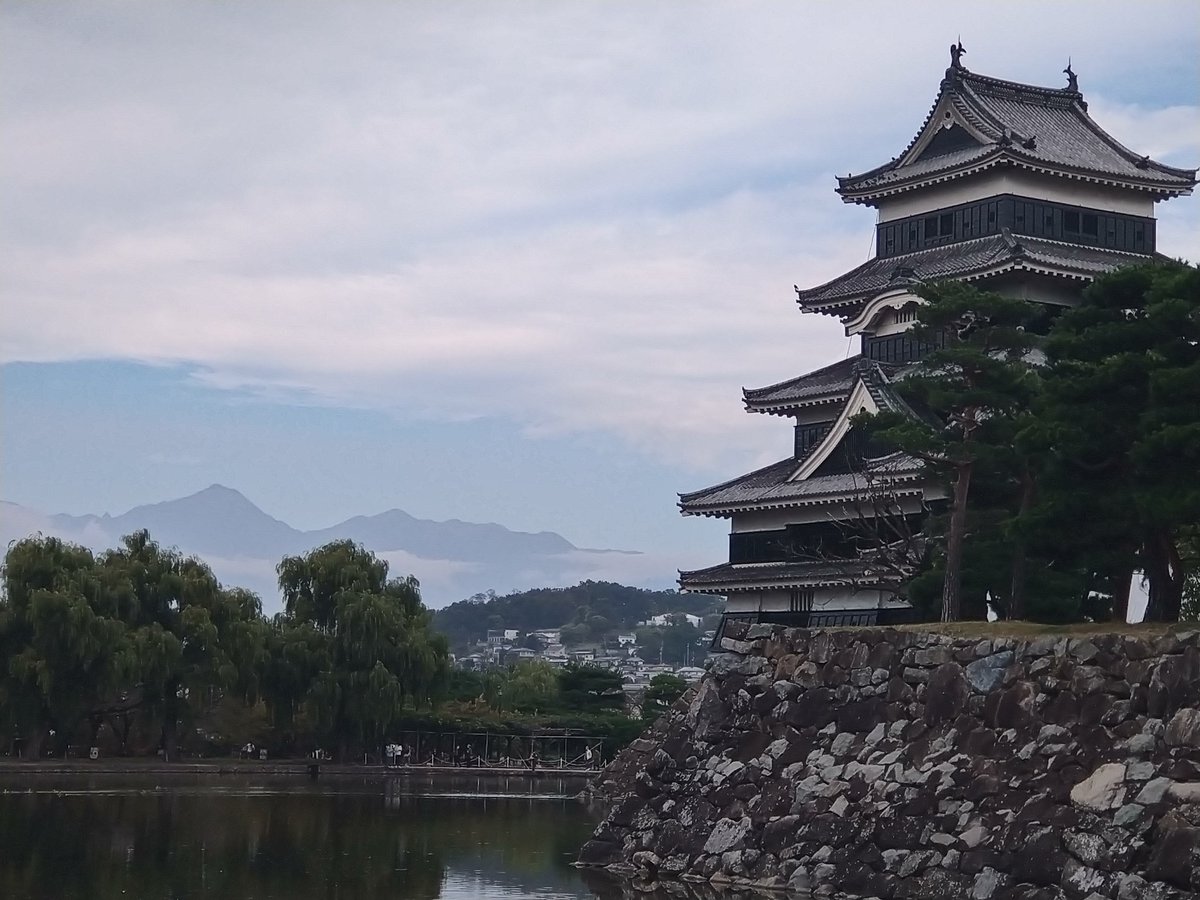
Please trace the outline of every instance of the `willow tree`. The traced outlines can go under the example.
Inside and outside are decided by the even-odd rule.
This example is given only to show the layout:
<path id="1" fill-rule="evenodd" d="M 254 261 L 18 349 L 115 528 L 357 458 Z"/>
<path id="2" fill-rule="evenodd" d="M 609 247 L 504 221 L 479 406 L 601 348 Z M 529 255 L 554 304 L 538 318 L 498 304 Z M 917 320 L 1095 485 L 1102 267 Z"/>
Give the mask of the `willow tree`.
<path id="1" fill-rule="evenodd" d="M 449 652 L 444 638 L 431 631 L 431 615 L 421 602 L 418 582 L 414 577 L 388 578 L 388 563 L 351 540 L 330 543 L 303 556 L 285 557 L 276 568 L 286 611 L 279 627 L 286 633 L 293 628 L 307 628 L 322 636 L 325 667 L 318 671 L 307 694 L 307 703 L 325 736 L 336 743 L 340 758 L 345 756 L 352 740 L 374 745 L 381 741 L 408 701 L 415 705 L 431 702 L 445 684 Z"/>
<path id="2" fill-rule="evenodd" d="M 126 624 L 136 672 L 135 683 L 142 705 L 159 719 L 161 731 L 160 746 L 166 759 L 174 757 L 181 724 L 189 722 L 228 693 L 239 694 L 249 702 L 257 698 L 257 672 L 263 662 L 265 631 L 258 598 L 248 591 L 223 589 L 209 567 L 200 560 L 160 546 L 143 530 L 124 537 L 121 546 L 100 556 L 99 565 L 109 603 Z"/>
<path id="3" fill-rule="evenodd" d="M 70 739 L 76 728 L 116 691 L 129 664 L 129 644 L 123 622 L 109 614 L 112 606 L 105 603 L 92 552 L 55 538 L 38 536 L 13 543 L 6 554 L 3 577 L 4 595 L 0 602 L 0 706 L 11 727 L 24 737 L 24 755 L 37 759 L 45 741 L 53 732 L 60 750 Z"/>

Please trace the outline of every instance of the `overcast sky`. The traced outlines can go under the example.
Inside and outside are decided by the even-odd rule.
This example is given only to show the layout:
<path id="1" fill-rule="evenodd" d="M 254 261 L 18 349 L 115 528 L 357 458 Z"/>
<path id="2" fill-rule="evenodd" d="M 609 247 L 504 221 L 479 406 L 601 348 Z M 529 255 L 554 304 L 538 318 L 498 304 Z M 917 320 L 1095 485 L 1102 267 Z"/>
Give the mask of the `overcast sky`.
<path id="1" fill-rule="evenodd" d="M 721 561 L 727 523 L 680 519 L 674 497 L 786 456 L 792 439 L 786 421 L 743 413 L 739 389 L 774 382 L 844 357 L 849 345 L 837 322 L 799 314 L 791 286 L 819 284 L 868 258 L 874 211 L 840 203 L 833 176 L 878 166 L 905 148 L 934 100 L 952 41 L 961 35 L 970 69 L 1000 77 L 1060 86 L 1069 56 L 1095 118 L 1128 146 L 1175 165 L 1200 165 L 1200 3 L 919 3 L 415 3 L 4 2 L 0 7 L 0 356 L 4 364 L 0 496 L 48 512 L 116 512 L 223 482 L 296 527 L 309 528 L 398 506 L 417 516 L 499 522 L 518 530 L 556 530 L 578 545 L 648 550 L 673 569 Z M 1158 206 L 1160 250 L 1200 257 L 1200 202 L 1185 198 Z"/>

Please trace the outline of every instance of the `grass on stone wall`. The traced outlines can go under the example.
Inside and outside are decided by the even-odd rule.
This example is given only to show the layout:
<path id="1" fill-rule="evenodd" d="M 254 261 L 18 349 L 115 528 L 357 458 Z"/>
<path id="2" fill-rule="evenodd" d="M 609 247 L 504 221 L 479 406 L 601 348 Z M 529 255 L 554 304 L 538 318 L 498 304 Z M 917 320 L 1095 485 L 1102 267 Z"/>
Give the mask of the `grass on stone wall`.
<path id="1" fill-rule="evenodd" d="M 1199 626 L 1195 623 L 1184 622 L 1174 623 L 1139 623 L 1135 624 L 1110 622 L 1066 624 L 1047 624 L 1015 620 L 1002 620 L 993 622 L 967 621 L 948 623 L 933 623 L 902 625 L 895 627 L 900 631 L 942 634 L 962 638 L 978 637 L 983 638 L 999 637 L 1030 638 L 1046 636 L 1081 637 L 1097 635 L 1122 634 L 1140 637 L 1152 637 L 1174 632 L 1195 631 Z"/>

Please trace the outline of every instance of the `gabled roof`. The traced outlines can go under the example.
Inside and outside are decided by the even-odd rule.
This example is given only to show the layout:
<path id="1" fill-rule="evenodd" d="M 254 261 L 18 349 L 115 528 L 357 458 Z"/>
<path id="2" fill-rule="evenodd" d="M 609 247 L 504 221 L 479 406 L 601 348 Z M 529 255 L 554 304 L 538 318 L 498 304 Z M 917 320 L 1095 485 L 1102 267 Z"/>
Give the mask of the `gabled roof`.
<path id="1" fill-rule="evenodd" d="M 777 414 L 800 408 L 841 401 L 848 397 L 857 379 L 857 368 L 863 357 L 859 354 L 801 376 L 761 388 L 743 389 L 744 401 L 747 411 Z"/>
<path id="2" fill-rule="evenodd" d="M 800 480 L 791 480 L 798 467 L 797 458 L 789 457 L 776 463 L 718 485 L 695 492 L 680 494 L 679 506 L 684 515 L 724 516 L 747 510 L 818 505 L 852 497 L 868 489 L 868 477 L 857 472 L 811 477 Z M 910 485 L 913 493 L 920 491 L 919 483 L 923 476 L 921 462 L 900 452 L 869 463 L 872 476 L 883 477 L 900 493 L 904 493 L 903 485 Z"/>
<path id="3" fill-rule="evenodd" d="M 1190 193 L 1196 182 L 1196 170 L 1170 167 L 1126 148 L 1091 119 L 1072 72 L 1066 88 L 1047 88 L 998 79 L 972 73 L 956 61 L 946 72 L 938 95 L 919 132 L 904 151 L 892 161 L 860 175 L 840 178 L 837 190 L 844 201 L 876 206 L 879 198 L 1003 165 L 1149 192 L 1157 199 Z"/>
<path id="4" fill-rule="evenodd" d="M 806 312 L 834 314 L 847 321 L 857 316 L 866 301 L 885 290 L 923 282 L 951 279 L 973 281 L 1015 270 L 1021 270 L 1085 281 L 1124 265 L 1151 261 L 1159 257 L 1009 234 L 1006 229 L 1004 233 L 889 257 L 877 257 L 822 285 L 804 291 L 796 287 L 797 301 Z"/>

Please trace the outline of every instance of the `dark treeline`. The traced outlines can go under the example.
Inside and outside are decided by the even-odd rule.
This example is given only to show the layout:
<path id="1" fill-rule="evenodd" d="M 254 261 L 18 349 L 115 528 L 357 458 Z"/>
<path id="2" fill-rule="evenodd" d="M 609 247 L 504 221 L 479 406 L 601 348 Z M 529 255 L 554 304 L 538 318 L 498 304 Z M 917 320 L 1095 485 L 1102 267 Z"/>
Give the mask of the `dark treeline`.
<path id="1" fill-rule="evenodd" d="M 1200 364 L 1200 273 L 1195 266 L 1167 262 L 1124 268 L 1096 280 L 1085 292 L 1081 305 L 1054 315 L 1047 307 L 951 283 L 925 286 L 916 339 L 942 345 L 893 386 L 911 409 L 855 419 L 879 442 L 925 460 L 929 471 L 945 481 L 947 501 L 931 505 L 924 556 L 909 572 L 908 596 L 934 619 L 983 619 L 989 604 L 1003 617 L 1055 622 L 1126 619 L 1131 575 L 1143 571 L 1149 588 L 1148 621 L 1196 618 L 1200 596 Z"/>
<path id="2" fill-rule="evenodd" d="M 674 590 L 654 591 L 607 582 L 585 581 L 573 587 L 535 589 L 498 596 L 493 593 L 480 594 L 435 611 L 433 626 L 447 636 L 452 646 L 459 647 L 484 639 L 489 629 L 515 629 L 524 633 L 537 629 L 567 626 L 576 633 L 564 635 L 570 644 L 586 640 L 594 641 L 615 630 L 631 630 L 640 622 L 663 613 L 687 613 L 704 616 L 720 606 L 710 596 L 681 594 Z"/>
<path id="3" fill-rule="evenodd" d="M 267 619 L 254 593 L 222 587 L 204 562 L 157 545 L 145 531 L 126 536 L 120 548 L 97 554 L 54 538 L 37 536 L 12 544 L 5 558 L 0 623 L 0 746 L 31 758 L 76 747 L 102 746 L 114 753 L 160 753 L 169 760 L 181 749 L 194 753 L 226 753 L 248 736 L 277 753 L 302 754 L 319 747 L 345 757 L 350 751 L 376 750 L 407 713 L 433 705 L 445 689 L 449 659 L 445 639 L 432 630 L 415 578 L 389 578 L 387 564 L 351 541 L 334 542 L 300 557 L 285 557 L 277 568 L 285 612 Z"/>

